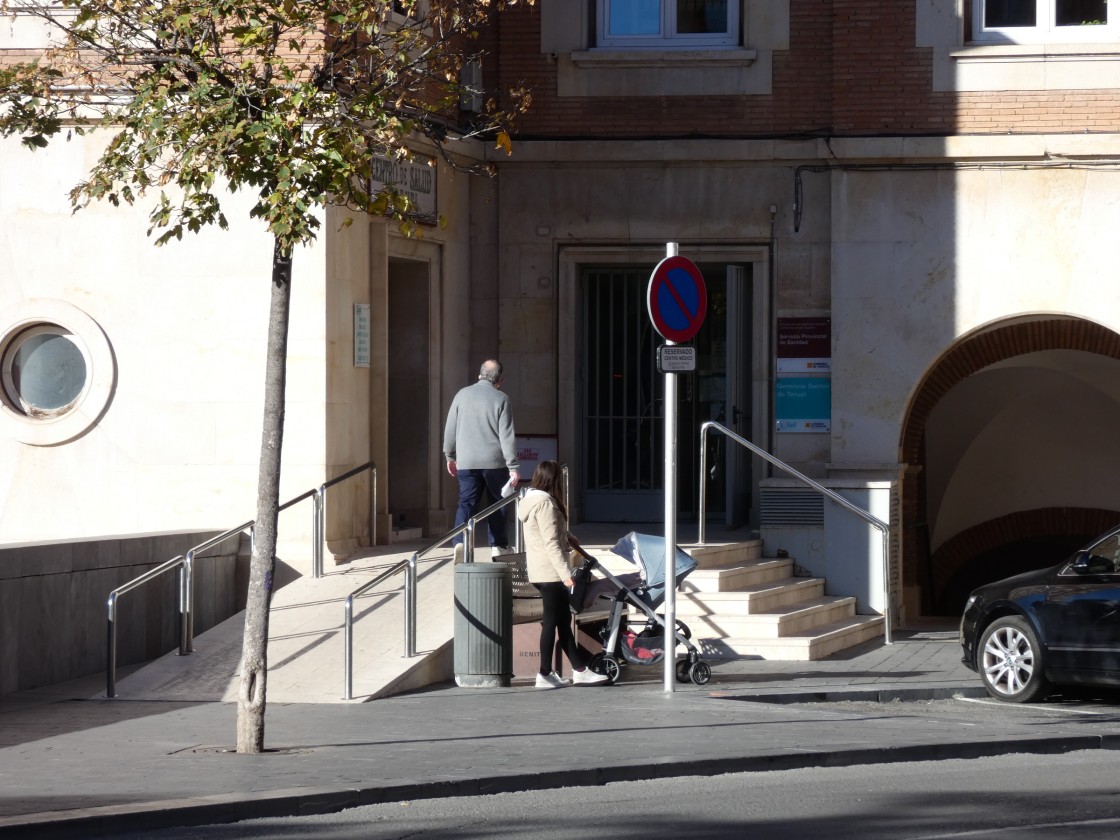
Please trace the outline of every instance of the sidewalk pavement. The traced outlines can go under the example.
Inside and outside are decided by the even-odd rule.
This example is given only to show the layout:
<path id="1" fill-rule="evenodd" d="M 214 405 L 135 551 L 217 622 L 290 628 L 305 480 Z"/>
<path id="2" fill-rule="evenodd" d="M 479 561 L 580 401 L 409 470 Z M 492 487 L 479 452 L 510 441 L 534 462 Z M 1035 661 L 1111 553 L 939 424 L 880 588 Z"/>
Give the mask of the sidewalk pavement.
<path id="1" fill-rule="evenodd" d="M 677 683 L 673 692 L 664 691 L 663 666 L 626 668 L 617 685 L 538 690 L 523 680 L 508 688 L 457 688 L 454 683 L 362 704 L 269 703 L 266 716 L 265 754 L 235 754 L 236 703 L 95 699 L 101 677 L 0 698 L 0 838 L 95 837 L 104 832 L 134 831 L 333 811 L 378 802 L 490 793 L 674 776 L 1018 753 L 1106 747 L 1101 736 L 1084 735 L 1071 725 L 1029 726 L 1015 716 L 993 715 L 981 725 L 951 728 L 934 716 L 866 712 L 865 705 L 819 705 L 822 701 L 939 699 L 983 695 L 978 678 L 961 665 L 955 629 L 941 626 L 896 630 L 891 646 L 877 641 L 818 662 L 712 661 L 713 678 L 707 686 Z"/>

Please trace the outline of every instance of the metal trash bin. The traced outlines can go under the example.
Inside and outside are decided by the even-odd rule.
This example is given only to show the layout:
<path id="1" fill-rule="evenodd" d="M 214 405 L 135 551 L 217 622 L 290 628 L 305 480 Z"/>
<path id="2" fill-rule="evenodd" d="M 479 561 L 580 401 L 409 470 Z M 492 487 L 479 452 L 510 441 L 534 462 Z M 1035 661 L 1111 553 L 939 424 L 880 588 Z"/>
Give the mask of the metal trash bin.
<path id="1" fill-rule="evenodd" d="M 453 665 L 456 683 L 462 687 L 509 687 L 513 675 L 512 569 L 504 563 L 481 562 L 455 565 L 454 596 L 455 604 Z"/>

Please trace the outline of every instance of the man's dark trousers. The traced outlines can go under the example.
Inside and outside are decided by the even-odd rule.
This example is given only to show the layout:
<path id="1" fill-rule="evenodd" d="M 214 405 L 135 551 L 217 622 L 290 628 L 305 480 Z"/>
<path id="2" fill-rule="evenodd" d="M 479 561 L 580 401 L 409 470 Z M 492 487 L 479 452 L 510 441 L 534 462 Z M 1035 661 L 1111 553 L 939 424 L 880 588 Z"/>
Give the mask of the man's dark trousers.
<path id="1" fill-rule="evenodd" d="M 488 492 L 493 501 L 501 499 L 501 491 L 509 479 L 510 471 L 505 467 L 488 469 L 460 469 L 456 472 L 459 483 L 459 501 L 456 513 L 455 527 L 462 525 L 472 516 L 484 490 Z M 509 545 L 507 535 L 506 509 L 501 509 L 487 518 L 490 545 L 505 547 Z M 454 538 L 453 543 L 457 544 L 463 541 L 463 534 Z"/>

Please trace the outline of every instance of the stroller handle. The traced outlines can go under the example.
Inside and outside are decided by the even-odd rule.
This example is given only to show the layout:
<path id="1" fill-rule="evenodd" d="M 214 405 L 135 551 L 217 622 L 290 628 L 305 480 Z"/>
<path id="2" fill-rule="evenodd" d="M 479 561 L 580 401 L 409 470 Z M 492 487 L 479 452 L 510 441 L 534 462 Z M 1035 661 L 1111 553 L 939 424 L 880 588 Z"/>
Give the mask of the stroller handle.
<path id="1" fill-rule="evenodd" d="M 573 550 L 585 558 L 585 561 L 590 561 L 590 567 L 592 568 L 596 565 L 598 565 L 598 560 L 579 545 L 572 546 Z"/>

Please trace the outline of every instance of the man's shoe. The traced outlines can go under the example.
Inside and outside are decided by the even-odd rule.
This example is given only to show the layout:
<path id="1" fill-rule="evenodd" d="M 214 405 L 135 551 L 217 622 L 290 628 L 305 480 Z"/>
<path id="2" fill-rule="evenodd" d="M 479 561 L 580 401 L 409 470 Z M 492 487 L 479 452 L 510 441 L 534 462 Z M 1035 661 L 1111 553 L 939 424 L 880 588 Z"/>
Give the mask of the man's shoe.
<path id="1" fill-rule="evenodd" d="M 506 546 L 493 546 L 491 550 L 492 559 L 505 555 L 516 553 L 512 547 Z"/>
<path id="2" fill-rule="evenodd" d="M 586 668 L 583 671 L 573 671 L 573 684 L 582 684 L 586 685 L 597 684 L 608 682 L 608 677 L 602 674 L 598 674 Z"/>
<path id="3" fill-rule="evenodd" d="M 464 546 L 461 542 L 454 545 L 453 554 L 453 564 L 459 564 L 464 562 Z"/>
<path id="4" fill-rule="evenodd" d="M 538 673 L 536 676 L 535 688 L 540 689 L 547 689 L 560 688 L 565 686 L 566 682 L 559 677 L 554 672 L 547 675 Z"/>

